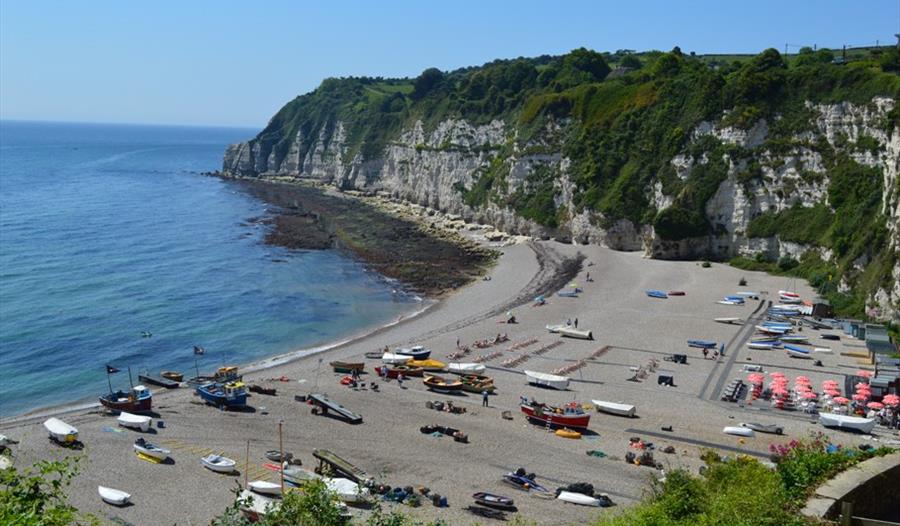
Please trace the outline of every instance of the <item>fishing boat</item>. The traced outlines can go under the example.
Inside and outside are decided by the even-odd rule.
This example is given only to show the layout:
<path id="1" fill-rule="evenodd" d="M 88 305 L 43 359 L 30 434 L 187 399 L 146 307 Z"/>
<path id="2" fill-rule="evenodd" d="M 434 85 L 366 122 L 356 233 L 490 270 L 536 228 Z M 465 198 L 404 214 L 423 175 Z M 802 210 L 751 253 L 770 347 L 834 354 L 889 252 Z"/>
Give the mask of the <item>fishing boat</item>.
<path id="1" fill-rule="evenodd" d="M 98 486 L 98 493 L 103 501 L 109 504 L 117 506 L 123 506 L 127 504 L 132 496 L 128 493 L 117 489 L 102 486 Z"/>
<path id="2" fill-rule="evenodd" d="M 462 384 L 462 388 L 464 391 L 482 394 L 485 391 L 492 394 L 495 390 L 494 381 L 492 377 L 476 374 L 464 374 L 459 377 L 459 379 Z"/>
<path id="3" fill-rule="evenodd" d="M 423 360 L 410 360 L 405 364 L 412 367 L 419 367 L 427 371 L 441 371 L 446 370 L 447 364 L 438 360 L 432 359 L 427 359 Z"/>
<path id="4" fill-rule="evenodd" d="M 380 377 L 385 377 L 395 379 L 402 373 L 405 377 L 421 377 L 424 373 L 424 369 L 420 367 L 414 367 L 406 365 L 397 365 L 392 367 L 384 366 L 379 366 L 375 368 L 376 374 Z"/>
<path id="5" fill-rule="evenodd" d="M 211 454 L 201 458 L 201 462 L 203 466 L 212 471 L 219 473 L 230 473 L 234 472 L 236 465 L 236 461 L 220 455 Z"/>
<path id="6" fill-rule="evenodd" d="M 137 415 L 125 412 L 121 412 L 116 420 L 120 426 L 134 429 L 138 429 L 143 432 L 148 432 L 152 423 L 152 418 L 148 416 Z"/>
<path id="7" fill-rule="evenodd" d="M 159 461 L 163 461 L 167 459 L 171 452 L 170 450 L 156 446 L 143 438 L 139 438 L 134 442 L 133 449 L 139 454 Z"/>
<path id="8" fill-rule="evenodd" d="M 438 376 L 426 375 L 423 380 L 424 385 L 430 390 L 442 393 L 454 393 L 462 391 L 463 385 L 461 381 L 455 379 L 453 380 L 443 378 Z"/>
<path id="9" fill-rule="evenodd" d="M 714 318 L 714 321 L 720 323 L 728 324 L 741 323 L 741 318 L 733 317 L 723 317 L 719 318 Z"/>
<path id="10" fill-rule="evenodd" d="M 610 402 L 594 399 L 592 402 L 598 411 L 619 416 L 634 417 L 636 412 L 636 409 L 634 405 Z"/>
<path id="11" fill-rule="evenodd" d="M 666 299 L 668 296 L 666 292 L 659 290 L 646 290 L 645 292 L 648 297 L 656 298 L 661 299 Z"/>
<path id="12" fill-rule="evenodd" d="M 237 366 L 224 366 L 217 369 L 213 376 L 215 382 L 220 383 L 237 382 L 242 380 L 242 375 L 239 374 Z"/>
<path id="13" fill-rule="evenodd" d="M 365 365 L 363 362 L 352 362 L 336 361 L 332 361 L 329 365 L 333 368 L 334 372 L 342 373 L 363 372 Z"/>
<path id="14" fill-rule="evenodd" d="M 447 367 L 448 372 L 456 374 L 476 374 L 484 372 L 486 369 L 485 365 L 478 363 L 450 363 Z"/>
<path id="15" fill-rule="evenodd" d="M 565 491 L 560 491 L 556 498 L 562 501 L 585 506 L 601 507 L 601 500 L 581 493 Z"/>
<path id="16" fill-rule="evenodd" d="M 776 348 L 781 348 L 781 342 L 761 341 L 750 341 L 747 345 L 750 349 L 763 350 L 772 350 Z"/>
<path id="17" fill-rule="evenodd" d="M 177 382 L 182 382 L 184 377 L 182 373 L 175 371 L 161 371 L 160 374 L 161 377 Z"/>
<path id="18" fill-rule="evenodd" d="M 740 426 L 754 430 L 759 432 L 771 434 L 782 435 L 783 433 L 783 428 L 775 424 L 746 423 L 741 423 Z"/>
<path id="19" fill-rule="evenodd" d="M 567 390 L 570 382 L 570 378 L 551 374 L 525 370 L 524 372 L 529 384 L 560 390 Z"/>
<path id="20" fill-rule="evenodd" d="M 510 510 L 515 510 L 514 500 L 510 498 L 503 496 L 485 492 L 476 492 L 472 496 L 476 503 L 484 506 L 497 509 Z"/>
<path id="21" fill-rule="evenodd" d="M 557 331 L 561 336 L 578 339 L 593 340 L 592 331 L 588 330 L 580 330 L 572 326 L 568 326 L 562 328 Z"/>
<path id="22" fill-rule="evenodd" d="M 147 412 L 151 410 L 152 400 L 152 393 L 148 388 L 142 385 L 137 385 L 132 388 L 130 392 L 121 391 L 111 392 L 105 395 L 99 397 L 100 404 L 109 410 L 115 412 L 123 411 L 135 413 Z"/>
<path id="23" fill-rule="evenodd" d="M 247 393 L 243 382 L 231 382 L 226 384 L 216 383 L 211 383 L 202 385 L 197 387 L 196 391 L 205 402 L 219 407 L 241 407 L 246 406 L 247 400 Z"/>
<path id="24" fill-rule="evenodd" d="M 553 406 L 536 402 L 532 400 L 524 402 L 520 404 L 520 409 L 530 421 L 554 428 L 560 427 L 581 430 L 587 429 L 590 419 L 590 414 L 584 411 L 580 404 L 575 402 L 571 402 L 561 407 Z"/>
<path id="25" fill-rule="evenodd" d="M 873 418 L 868 418 L 845 415 L 840 415 L 832 413 L 820 413 L 819 418 L 819 423 L 825 427 L 858 431 L 864 433 L 870 433 L 874 428 L 877 421 Z"/>
<path id="26" fill-rule="evenodd" d="M 415 346 L 410 348 L 399 348 L 395 350 L 395 354 L 407 356 L 417 360 L 424 360 L 429 358 L 432 351 L 422 346 Z"/>
<path id="27" fill-rule="evenodd" d="M 503 475 L 502 481 L 518 489 L 527 491 L 533 490 L 539 492 L 548 492 L 548 489 L 536 482 L 533 475 L 530 477 L 513 472 Z"/>
<path id="28" fill-rule="evenodd" d="M 393 353 L 384 353 L 381 358 L 383 364 L 390 365 L 394 365 L 405 364 L 412 360 L 412 357 L 406 355 L 402 355 Z"/>
<path id="29" fill-rule="evenodd" d="M 747 427 L 737 426 L 728 426 L 723 428 L 723 433 L 733 435 L 747 437 L 752 437 L 756 435 L 753 429 Z"/>
<path id="30" fill-rule="evenodd" d="M 281 486 L 282 485 L 266 481 L 258 480 L 248 482 L 247 488 L 254 492 L 265 495 L 281 495 Z"/>
<path id="31" fill-rule="evenodd" d="M 795 358 L 807 359 L 811 359 L 811 351 L 808 349 L 800 347 L 795 345 L 785 344 L 784 347 L 785 350 L 788 355 Z"/>
<path id="32" fill-rule="evenodd" d="M 688 339 L 687 343 L 689 347 L 702 348 L 710 349 L 714 348 L 718 345 L 715 341 L 695 339 Z"/>
<path id="33" fill-rule="evenodd" d="M 78 431 L 75 427 L 68 424 L 59 419 L 54 417 L 46 420 L 43 424 L 49 435 L 49 438 L 61 444 L 72 444 L 78 440 Z"/>

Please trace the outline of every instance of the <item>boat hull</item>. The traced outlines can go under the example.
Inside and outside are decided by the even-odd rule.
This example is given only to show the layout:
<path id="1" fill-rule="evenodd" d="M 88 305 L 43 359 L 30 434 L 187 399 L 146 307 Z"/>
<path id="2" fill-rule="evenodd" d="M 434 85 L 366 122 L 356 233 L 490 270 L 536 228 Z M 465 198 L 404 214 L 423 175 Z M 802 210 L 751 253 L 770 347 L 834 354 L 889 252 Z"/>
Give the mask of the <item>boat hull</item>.
<path id="1" fill-rule="evenodd" d="M 120 426 L 139 430 L 143 432 L 148 432 L 152 423 L 152 418 L 144 416 L 135 415 L 122 411 L 117 419 L 117 421 Z"/>
<path id="2" fill-rule="evenodd" d="M 843 415 L 837 415 L 829 413 L 820 413 L 819 423 L 825 427 L 846 430 L 851 430 L 863 433 L 870 433 L 874 428 L 876 423 L 874 418 L 866 418 Z"/>
<path id="3" fill-rule="evenodd" d="M 48 433 L 49 438 L 61 444 L 70 444 L 75 443 L 78 439 L 78 430 L 74 427 L 56 418 L 50 418 L 44 422 L 44 426 Z"/>
<path id="4" fill-rule="evenodd" d="M 570 378 L 529 371 L 524 371 L 529 384 L 560 390 L 568 390 Z"/>
<path id="5" fill-rule="evenodd" d="M 565 491 L 561 491 L 557 497 L 558 500 L 574 504 L 586 506 L 599 507 L 601 504 L 600 500 L 583 494 Z"/>
<path id="6" fill-rule="evenodd" d="M 591 400 L 599 412 L 632 418 L 635 416 L 636 410 L 635 406 L 627 404 L 608 402 L 600 400 Z"/>
<path id="7" fill-rule="evenodd" d="M 579 330 L 572 327 L 565 327 L 558 330 L 557 332 L 562 336 L 576 339 L 593 340 L 592 331 L 588 330 Z"/>
<path id="8" fill-rule="evenodd" d="M 729 426 L 724 428 L 723 429 L 723 433 L 731 435 L 747 437 L 752 437 L 756 435 L 753 429 L 747 427 Z"/>

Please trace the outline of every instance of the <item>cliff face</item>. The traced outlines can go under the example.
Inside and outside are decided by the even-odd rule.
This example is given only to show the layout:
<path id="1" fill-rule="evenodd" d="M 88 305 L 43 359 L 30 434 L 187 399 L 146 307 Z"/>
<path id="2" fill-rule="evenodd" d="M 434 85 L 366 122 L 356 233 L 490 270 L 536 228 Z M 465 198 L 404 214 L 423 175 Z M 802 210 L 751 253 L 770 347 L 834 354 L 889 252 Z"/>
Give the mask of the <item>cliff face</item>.
<path id="1" fill-rule="evenodd" d="M 674 127 L 664 131 L 684 135 L 679 147 L 663 158 L 657 170 L 640 180 L 624 178 L 604 187 L 626 194 L 646 208 L 641 219 L 627 212 L 612 213 L 616 203 L 591 206 L 584 182 L 584 158 L 594 154 L 572 149 L 574 135 L 585 134 L 585 116 L 550 114 L 529 128 L 514 118 L 472 119 L 453 117 L 429 120 L 404 114 L 406 118 L 387 122 L 383 136 L 375 142 L 357 117 L 336 111 L 290 128 L 279 114 L 257 139 L 227 148 L 222 171 L 231 176 L 309 179 L 338 188 L 385 192 L 397 198 L 492 225 L 507 232 L 599 244 L 618 250 L 642 251 L 649 257 L 673 259 L 710 257 L 724 259 L 740 256 L 774 261 L 785 258 L 806 262 L 815 259 L 841 270 L 840 290 L 865 280 L 868 314 L 900 321 L 900 136 L 893 97 L 875 96 L 863 102 L 824 103 L 807 100 L 789 115 L 776 112 L 735 125 L 734 108 L 720 112 L 716 119 L 696 120 L 690 128 Z M 667 213 L 677 216 L 692 205 L 698 210 L 703 231 L 661 231 Z M 884 232 L 870 242 L 874 247 L 855 246 L 852 228 L 863 228 Z M 861 216 L 853 224 L 840 222 L 849 209 Z M 849 205 L 842 196 L 849 186 L 859 196 Z M 377 143 L 375 150 L 359 147 L 367 140 Z M 625 174 L 633 163 L 629 161 L 618 173 Z"/>

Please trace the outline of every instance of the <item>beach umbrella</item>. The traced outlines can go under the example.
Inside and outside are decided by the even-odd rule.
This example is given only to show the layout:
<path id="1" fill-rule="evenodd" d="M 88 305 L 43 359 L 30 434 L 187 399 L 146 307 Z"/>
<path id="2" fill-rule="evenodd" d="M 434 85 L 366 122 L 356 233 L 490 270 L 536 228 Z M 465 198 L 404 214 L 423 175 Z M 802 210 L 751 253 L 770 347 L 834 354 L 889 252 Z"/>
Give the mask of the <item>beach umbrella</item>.
<path id="1" fill-rule="evenodd" d="M 805 399 L 813 399 L 818 398 L 816 394 L 812 392 L 805 392 L 800 394 L 801 397 Z"/>
<path id="2" fill-rule="evenodd" d="M 852 399 L 856 401 L 864 401 L 868 400 L 869 396 L 863 394 L 857 393 L 852 396 Z"/>
<path id="3" fill-rule="evenodd" d="M 888 394 L 883 397 L 882 402 L 887 405 L 891 406 L 895 406 L 900 405 L 900 396 L 892 394 Z"/>
<path id="4" fill-rule="evenodd" d="M 866 406 L 870 409 L 879 410 L 883 408 L 884 404 L 877 402 L 869 402 Z"/>
<path id="5" fill-rule="evenodd" d="M 795 380 L 795 381 L 800 382 L 809 382 L 810 380 L 808 377 L 804 376 L 797 376 Z"/>
<path id="6" fill-rule="evenodd" d="M 871 371 L 863 370 L 858 370 L 854 375 L 868 378 L 873 376 L 873 374 Z"/>
<path id="7" fill-rule="evenodd" d="M 776 371 L 774 372 L 770 372 L 769 375 L 773 377 L 783 377 L 785 376 L 784 373 L 783 373 Z"/>
<path id="8" fill-rule="evenodd" d="M 839 396 L 841 394 L 839 390 L 833 389 L 827 389 L 823 391 L 830 396 L 835 397 Z"/>
<path id="9" fill-rule="evenodd" d="M 773 395 L 777 395 L 780 396 L 785 395 L 787 394 L 787 390 L 783 388 L 779 387 L 775 387 L 771 390 Z"/>
<path id="10" fill-rule="evenodd" d="M 844 397 L 834 397 L 833 402 L 837 404 L 844 405 L 850 402 L 850 400 Z"/>
<path id="11" fill-rule="evenodd" d="M 807 392 L 811 392 L 812 388 L 807 385 L 802 384 L 798 385 L 795 385 L 794 389 L 797 391 Z"/>
<path id="12" fill-rule="evenodd" d="M 869 384 L 861 382 L 856 384 L 855 383 L 855 388 L 858 389 L 869 389 L 871 388 Z"/>

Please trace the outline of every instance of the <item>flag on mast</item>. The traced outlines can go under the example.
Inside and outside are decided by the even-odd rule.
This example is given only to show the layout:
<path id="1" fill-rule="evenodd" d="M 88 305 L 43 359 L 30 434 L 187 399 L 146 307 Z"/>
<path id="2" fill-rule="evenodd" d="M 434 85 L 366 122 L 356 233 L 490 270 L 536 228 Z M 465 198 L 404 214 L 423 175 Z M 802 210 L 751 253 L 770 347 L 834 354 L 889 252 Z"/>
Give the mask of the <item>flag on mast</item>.
<path id="1" fill-rule="evenodd" d="M 119 372 L 120 370 L 116 368 L 109 365 L 106 365 L 106 368 L 107 374 L 111 374 Z"/>
<path id="2" fill-rule="evenodd" d="M 194 346 L 193 349 L 194 354 L 197 355 L 202 355 L 206 352 L 205 351 L 202 347 L 198 346 Z"/>

